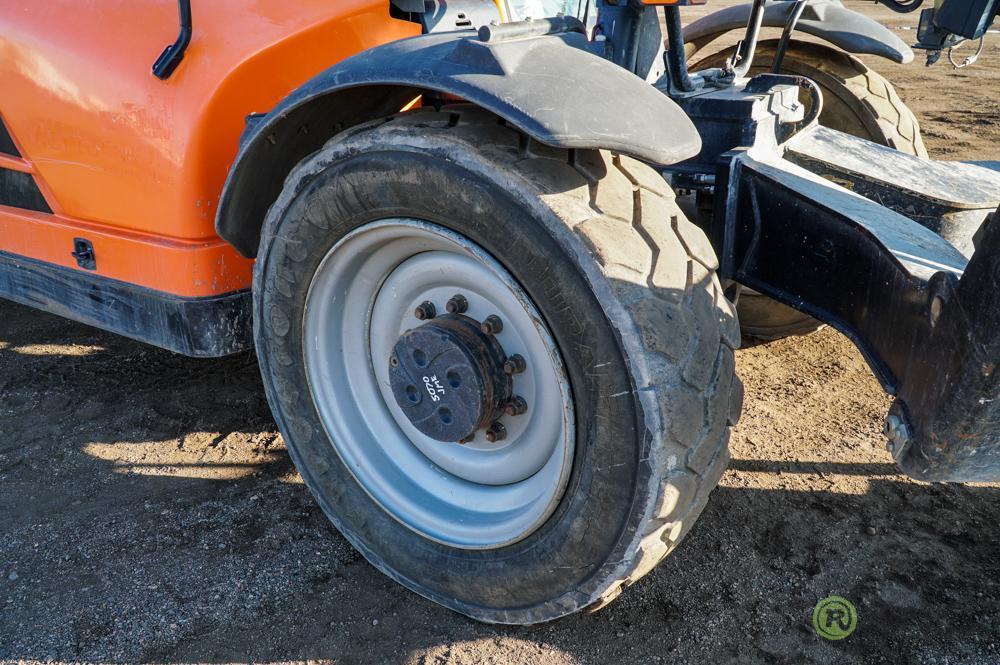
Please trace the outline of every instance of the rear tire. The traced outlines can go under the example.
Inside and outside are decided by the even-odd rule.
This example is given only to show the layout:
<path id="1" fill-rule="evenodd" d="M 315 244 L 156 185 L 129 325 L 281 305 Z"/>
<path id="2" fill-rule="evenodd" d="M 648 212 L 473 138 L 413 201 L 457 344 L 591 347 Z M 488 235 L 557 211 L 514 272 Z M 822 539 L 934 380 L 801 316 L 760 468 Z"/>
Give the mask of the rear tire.
<path id="1" fill-rule="evenodd" d="M 782 63 L 782 72 L 804 76 L 813 80 L 822 90 L 824 106 L 818 122 L 823 125 L 910 154 L 927 157 L 916 117 L 899 97 L 891 83 L 851 54 L 824 45 L 791 40 Z M 751 290 L 743 290 L 737 304 L 743 334 L 767 341 L 788 336 L 809 334 L 823 326 L 820 322 L 801 312 Z M 758 45 L 749 75 L 770 72 L 779 40 L 766 40 Z M 722 66 L 730 55 L 731 48 L 700 59 L 691 69 L 696 70 Z"/>
<path id="2" fill-rule="evenodd" d="M 374 566 L 420 595 L 481 621 L 529 625 L 605 604 L 671 552 L 699 514 L 727 464 L 729 431 L 739 414 L 743 390 L 733 371 L 738 322 L 716 279 L 714 253 L 702 232 L 682 216 L 661 176 L 640 162 L 601 151 L 567 151 L 541 146 L 476 107 L 458 106 L 439 111 L 420 110 L 349 130 L 297 165 L 267 216 L 255 269 L 254 313 L 256 342 L 267 398 L 298 469 L 328 518 Z M 364 485 L 365 472 L 347 464 L 344 436 L 330 437 L 320 390 L 311 385 L 305 361 L 317 339 L 303 334 L 311 286 L 325 259 L 344 239 L 391 219 L 418 220 L 425 232 L 458 243 L 519 285 L 554 338 L 571 389 L 574 432 L 572 466 L 556 504 L 544 520 L 510 542 L 470 547 L 430 536 L 420 522 L 380 504 L 378 487 Z M 366 372 L 383 358 L 354 363 L 352 373 Z M 330 370 L 330 381 L 355 381 Z M 415 508 L 431 513 L 439 508 L 429 503 Z M 369 437 L 368 446 L 381 446 L 378 437 Z M 350 436 L 365 435 L 360 424 Z"/>

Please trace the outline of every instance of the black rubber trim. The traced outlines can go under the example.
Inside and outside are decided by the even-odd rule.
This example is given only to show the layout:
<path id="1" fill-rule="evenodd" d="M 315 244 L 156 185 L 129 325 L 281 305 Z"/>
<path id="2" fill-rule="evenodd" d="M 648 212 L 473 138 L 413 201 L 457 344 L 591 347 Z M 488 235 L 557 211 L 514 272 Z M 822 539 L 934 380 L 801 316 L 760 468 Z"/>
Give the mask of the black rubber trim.
<path id="1" fill-rule="evenodd" d="M 0 153 L 16 157 L 21 157 L 21 155 L 13 141 L 12 137 L 9 132 L 1 116 L 0 119 Z"/>
<path id="2" fill-rule="evenodd" d="M 577 32 L 484 43 L 470 30 L 421 35 L 384 44 L 339 62 L 296 89 L 243 135 L 240 151 L 232 165 L 218 207 L 215 229 L 245 257 L 255 258 L 260 240 L 260 229 L 268 209 L 277 198 L 288 174 L 299 161 L 320 149 L 337 131 L 379 118 L 390 116 L 419 94 L 443 93 L 488 110 L 542 144 L 567 149 L 605 148 L 657 164 L 674 164 L 699 153 L 702 141 L 695 126 L 675 102 L 628 71 L 588 51 L 590 43 Z"/>
<path id="3" fill-rule="evenodd" d="M 210 297 L 187 298 L 157 291 L 65 267 L 0 252 L 0 297 L 90 325 L 185 355 L 197 357 L 221 357 L 252 348 L 251 298 L 249 289 Z"/>
<path id="4" fill-rule="evenodd" d="M 37 185 L 32 175 L 14 170 L 0 168 L 0 205 L 5 205 L 22 209 L 51 214 L 51 209 Z"/>

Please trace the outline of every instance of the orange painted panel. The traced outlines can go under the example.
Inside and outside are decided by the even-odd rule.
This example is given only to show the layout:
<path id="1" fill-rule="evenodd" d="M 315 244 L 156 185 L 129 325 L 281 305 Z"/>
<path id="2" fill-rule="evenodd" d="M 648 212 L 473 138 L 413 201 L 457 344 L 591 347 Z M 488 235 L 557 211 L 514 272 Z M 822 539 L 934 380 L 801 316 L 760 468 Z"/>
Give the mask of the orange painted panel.
<path id="1" fill-rule="evenodd" d="M 71 255 L 74 237 L 85 237 L 92 242 L 97 262 L 97 271 L 84 271 L 156 290 L 187 297 L 209 296 L 248 288 L 251 283 L 252 261 L 241 256 L 227 243 L 219 238 L 204 240 L 178 240 L 45 214 L 0 205 L 0 250 L 62 266 L 79 269 Z"/>
<path id="2" fill-rule="evenodd" d="M 183 61 L 166 82 L 151 76 L 150 65 L 178 32 L 177 4 L 174 0 L 5 0 L 0 7 L 0 111 L 56 216 L 27 215 L 0 208 L 0 250 L 44 260 L 67 253 L 73 228 L 100 229 L 102 242 L 118 236 L 121 241 L 109 244 L 97 266 L 100 274 L 180 295 L 205 295 L 206 290 L 248 286 L 250 263 L 224 247 L 213 230 L 217 203 L 248 113 L 268 111 L 284 96 L 323 69 L 366 48 L 419 33 L 418 25 L 389 18 L 389 0 L 193 0 L 193 38 Z M 184 271 L 204 271 L 209 264 L 222 273 L 212 278 Z M 192 252 L 200 257 L 173 263 L 177 252 Z M 115 256 L 117 252 L 135 251 L 135 256 Z"/>

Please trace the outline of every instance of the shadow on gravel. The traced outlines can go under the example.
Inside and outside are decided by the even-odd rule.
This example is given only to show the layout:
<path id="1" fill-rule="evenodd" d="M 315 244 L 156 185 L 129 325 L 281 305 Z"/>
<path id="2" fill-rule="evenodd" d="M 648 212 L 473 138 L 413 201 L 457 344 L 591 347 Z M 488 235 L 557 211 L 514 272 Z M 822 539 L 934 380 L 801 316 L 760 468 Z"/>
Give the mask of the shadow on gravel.
<path id="1" fill-rule="evenodd" d="M 330 526 L 292 470 L 263 398 L 254 358 L 248 354 L 212 362 L 183 358 L 3 302 L 0 323 L 0 660 L 204 662 L 314 660 L 361 662 L 737 662 L 753 663 L 934 662 L 996 662 L 999 562 L 993 533 L 1000 520 L 1000 505 L 995 488 L 915 484 L 895 476 L 891 463 L 776 462 L 738 458 L 697 526 L 673 556 L 604 611 L 530 629 L 481 626 L 431 604 L 398 586 L 367 565 Z M 845 595 L 858 606 L 858 630 L 842 642 L 825 642 L 813 633 L 808 620 L 817 600 L 831 594 Z M 788 487 L 759 488 L 755 477 L 788 478 Z"/>

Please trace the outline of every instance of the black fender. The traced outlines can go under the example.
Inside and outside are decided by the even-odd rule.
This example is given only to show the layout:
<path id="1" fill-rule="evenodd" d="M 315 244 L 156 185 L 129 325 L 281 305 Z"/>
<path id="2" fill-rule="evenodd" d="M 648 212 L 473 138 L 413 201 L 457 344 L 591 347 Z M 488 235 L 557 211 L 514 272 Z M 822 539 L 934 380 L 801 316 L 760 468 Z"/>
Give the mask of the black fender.
<path id="1" fill-rule="evenodd" d="M 914 56 L 911 48 L 891 31 L 876 21 L 857 12 L 845 8 L 839 0 L 810 0 L 797 24 L 796 29 L 824 40 L 850 53 L 875 55 L 900 63 L 910 63 Z M 748 24 L 752 4 L 742 4 L 725 8 L 698 19 L 685 27 L 684 36 L 689 58 L 714 39 L 729 31 L 742 29 Z M 795 3 L 789 0 L 782 0 L 769 4 L 765 10 L 762 26 L 783 29 Z"/>
<path id="2" fill-rule="evenodd" d="M 216 219 L 217 233 L 246 257 L 256 256 L 260 230 L 267 210 L 279 194 L 285 178 L 298 161 L 320 148 L 331 136 L 349 126 L 396 113 L 418 95 L 430 90 L 451 95 L 489 110 L 542 144 L 569 149 L 609 149 L 655 164 L 668 165 L 697 155 L 702 143 L 693 123 L 672 100 L 633 74 L 588 51 L 585 36 L 576 33 L 484 42 L 472 31 L 453 33 L 429 34 L 393 42 L 359 53 L 325 70 L 286 97 L 273 110 L 249 123 L 222 192 Z"/>

